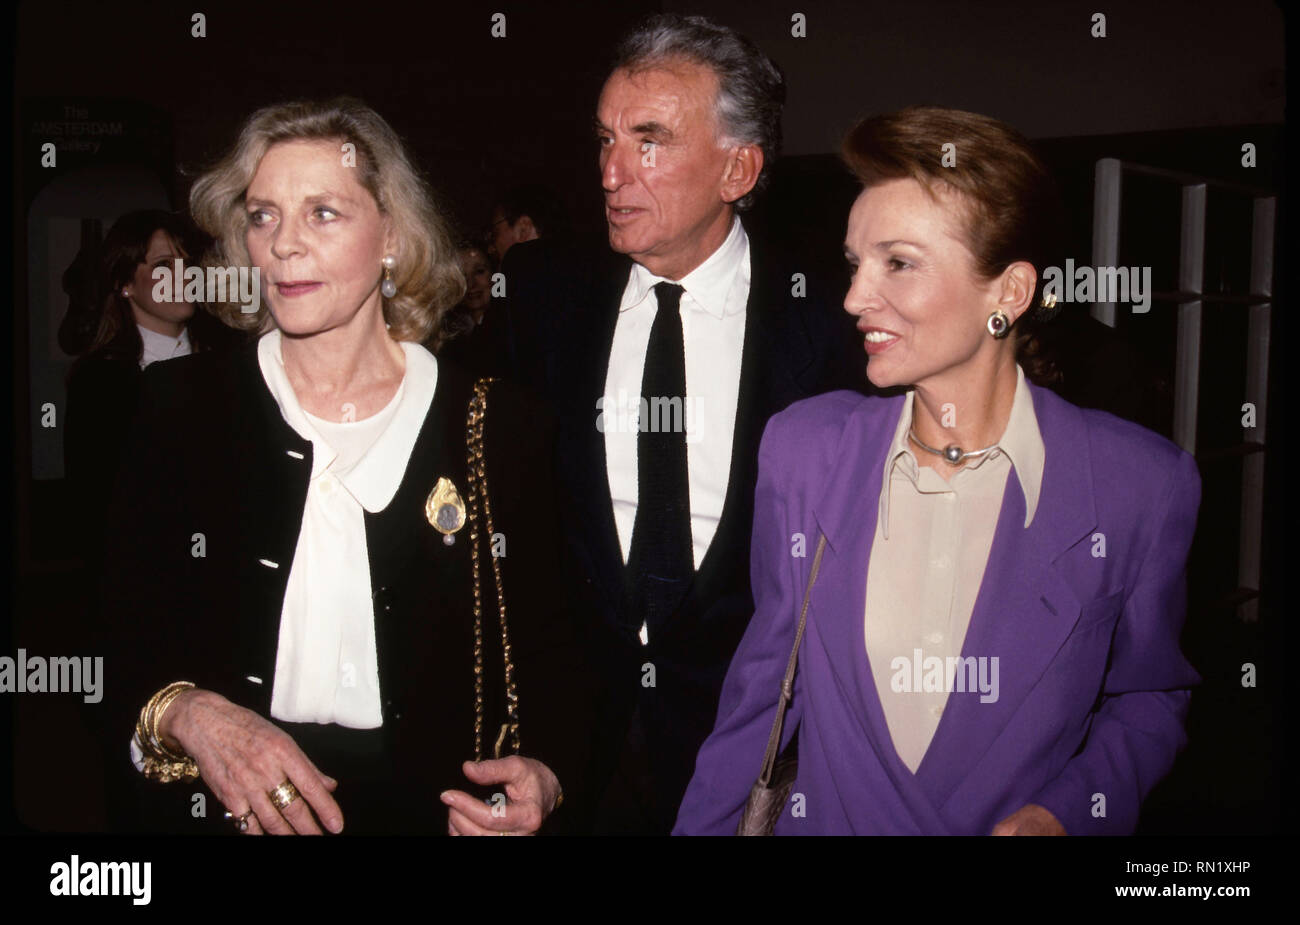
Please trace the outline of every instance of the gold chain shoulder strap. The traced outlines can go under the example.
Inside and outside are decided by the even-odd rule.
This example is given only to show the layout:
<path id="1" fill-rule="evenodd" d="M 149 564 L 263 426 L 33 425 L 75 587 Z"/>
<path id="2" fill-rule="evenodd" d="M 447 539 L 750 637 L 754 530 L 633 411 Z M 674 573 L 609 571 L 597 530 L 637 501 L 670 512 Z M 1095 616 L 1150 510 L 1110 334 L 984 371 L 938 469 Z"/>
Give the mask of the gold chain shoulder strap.
<path id="1" fill-rule="evenodd" d="M 484 377 L 476 381 L 467 416 L 468 508 L 474 596 L 475 761 L 483 760 L 484 693 L 482 596 L 480 579 L 478 507 L 481 501 L 484 527 L 490 544 L 495 533 L 488 491 L 483 438 L 489 387 L 495 378 Z M 494 576 L 503 654 L 506 695 L 507 722 L 502 725 L 493 749 L 493 758 L 501 758 L 501 749 L 508 735 L 512 752 L 517 755 L 521 752 L 518 712 L 518 700 L 507 620 L 503 581 L 499 557 L 491 555 Z"/>

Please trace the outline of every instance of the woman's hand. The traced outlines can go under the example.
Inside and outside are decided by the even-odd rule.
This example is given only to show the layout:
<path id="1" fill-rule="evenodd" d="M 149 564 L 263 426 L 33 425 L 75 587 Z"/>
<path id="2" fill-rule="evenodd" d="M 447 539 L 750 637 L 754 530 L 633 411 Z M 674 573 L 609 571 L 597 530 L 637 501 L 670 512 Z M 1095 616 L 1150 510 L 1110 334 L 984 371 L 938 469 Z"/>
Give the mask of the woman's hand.
<path id="1" fill-rule="evenodd" d="M 991 834 L 995 836 L 1031 835 L 1067 835 L 1065 828 L 1049 810 L 1037 804 L 1028 804 L 997 824 Z"/>
<path id="2" fill-rule="evenodd" d="M 317 819 L 335 834 L 343 828 L 343 815 L 331 794 L 338 782 L 319 771 L 285 732 L 257 714 L 207 690 L 193 689 L 177 697 L 163 714 L 158 734 L 165 744 L 173 743 L 194 759 L 205 783 L 234 816 L 239 817 L 252 810 L 253 815 L 248 817 L 248 834 L 322 834 Z M 280 811 L 272 804 L 269 793 L 288 779 L 301 794 Z"/>
<path id="3" fill-rule="evenodd" d="M 468 761 L 463 764 L 464 773 L 472 782 L 482 785 L 504 784 L 505 802 L 484 802 L 460 790 L 445 791 L 440 798 L 450 808 L 448 829 L 450 835 L 534 835 L 545 819 L 554 809 L 561 795 L 560 785 L 554 773 L 541 761 L 517 756 L 506 758 L 475 763 Z"/>

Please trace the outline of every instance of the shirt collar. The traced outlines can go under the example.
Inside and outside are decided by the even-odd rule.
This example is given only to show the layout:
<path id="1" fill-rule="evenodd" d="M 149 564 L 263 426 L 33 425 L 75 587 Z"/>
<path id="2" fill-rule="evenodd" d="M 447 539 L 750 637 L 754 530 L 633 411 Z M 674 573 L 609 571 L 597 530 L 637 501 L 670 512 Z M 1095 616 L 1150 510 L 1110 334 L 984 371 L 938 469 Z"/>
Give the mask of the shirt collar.
<path id="1" fill-rule="evenodd" d="M 744 304 L 734 305 L 728 297 L 739 279 L 748 284 L 749 272 L 749 239 L 738 216 L 733 218 L 733 223 L 726 239 L 705 261 L 680 280 L 671 280 L 654 274 L 639 263 L 634 263 L 629 282 L 629 297 L 623 300 L 619 310 L 626 311 L 644 302 L 658 282 L 675 282 L 684 288 L 684 305 L 702 310 L 718 319 L 744 310 Z"/>
<path id="2" fill-rule="evenodd" d="M 137 323 L 142 342 L 142 353 L 140 363 L 142 369 L 150 363 L 179 356 L 187 355 L 192 351 L 187 328 L 183 328 L 179 337 L 173 337 L 153 331 Z"/>
<path id="3" fill-rule="evenodd" d="M 437 362 L 434 356 L 417 343 L 400 342 L 406 358 L 406 368 L 397 399 L 398 405 L 391 420 L 375 442 L 348 472 L 335 475 L 366 511 L 374 513 L 385 509 L 397 491 L 436 390 Z M 262 374 L 286 421 L 297 433 L 313 445 L 311 478 L 315 479 L 329 469 L 338 456 L 312 425 L 301 407 L 288 379 L 282 360 L 280 331 L 274 328 L 261 338 L 258 345 L 258 359 Z"/>
<path id="4" fill-rule="evenodd" d="M 1017 476 L 1026 502 L 1025 528 L 1029 527 L 1034 517 L 1041 492 L 1041 483 L 1045 460 L 1045 448 L 1038 425 L 1032 398 L 1021 367 L 1017 364 L 1017 384 L 1010 415 L 1003 437 L 994 445 L 1008 457 Z M 897 465 L 923 490 L 927 490 L 926 479 L 934 471 L 917 463 L 908 435 L 912 420 L 915 390 L 909 390 L 905 397 L 900 417 L 886 456 L 879 508 L 883 537 L 888 540 L 890 497 L 894 470 Z M 987 455 L 967 467 L 975 470 L 987 460 Z"/>
<path id="5" fill-rule="evenodd" d="M 1035 515 L 1041 492 L 1041 484 L 1045 463 L 1045 447 L 1038 424 L 1032 396 L 1021 367 L 1017 364 L 1017 387 L 1007 427 L 999 445 L 1009 458 L 1018 477 L 1025 499 L 1026 507 L 1025 528 L 1029 527 Z"/>

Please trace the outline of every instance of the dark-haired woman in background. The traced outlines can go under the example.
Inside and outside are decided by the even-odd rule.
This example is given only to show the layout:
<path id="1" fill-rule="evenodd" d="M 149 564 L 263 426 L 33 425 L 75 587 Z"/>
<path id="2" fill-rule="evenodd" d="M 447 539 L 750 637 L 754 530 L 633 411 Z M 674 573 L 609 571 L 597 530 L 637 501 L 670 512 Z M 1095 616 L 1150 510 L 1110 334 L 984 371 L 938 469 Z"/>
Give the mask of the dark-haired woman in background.
<path id="1" fill-rule="evenodd" d="M 1185 739 L 1183 722 L 1196 674 L 1178 648 L 1185 610 L 1184 568 L 1195 525 L 1200 485 L 1195 459 L 1160 436 L 1104 412 L 1082 410 L 1028 380 L 1035 369 L 1021 331 L 1054 300 L 1041 284 L 1056 226 L 1054 184 L 1026 141 L 1007 125 L 971 113 L 920 106 L 864 121 L 846 138 L 844 156 L 864 186 L 850 213 L 845 248 L 854 276 L 844 307 L 858 319 L 870 379 L 878 388 L 907 387 L 890 399 L 840 392 L 809 399 L 772 418 L 762 442 L 753 543 L 755 614 L 729 669 L 714 730 L 703 746 L 676 825 L 680 834 L 734 834 L 764 756 L 813 563 L 819 561 L 781 747 L 798 732 L 798 772 L 776 834 L 1112 834 L 1133 832 L 1143 798 L 1170 768 Z M 954 143 L 957 165 L 944 167 L 939 155 Z"/>
<path id="2" fill-rule="evenodd" d="M 461 301 L 446 313 L 442 322 L 440 342 L 427 344 L 441 359 L 445 359 L 474 374 L 491 374 L 490 362 L 495 358 L 488 340 L 488 331 L 482 325 L 491 300 L 491 285 L 492 265 L 484 248 L 466 240 L 457 249 L 457 262 L 466 281 L 466 291 Z"/>
<path id="3" fill-rule="evenodd" d="M 190 354 L 206 341 L 191 334 L 197 306 L 187 301 L 160 301 L 155 298 L 154 270 L 164 266 L 170 273 L 188 258 L 187 244 L 194 231 L 181 217 L 159 210 L 144 210 L 125 214 L 116 221 L 103 241 L 96 282 L 100 319 L 91 347 L 75 361 L 69 376 L 64 452 L 66 473 L 87 526 L 98 534 L 138 395 L 142 370 L 152 363 Z M 98 541 L 93 539 L 91 555 L 98 549 Z"/>

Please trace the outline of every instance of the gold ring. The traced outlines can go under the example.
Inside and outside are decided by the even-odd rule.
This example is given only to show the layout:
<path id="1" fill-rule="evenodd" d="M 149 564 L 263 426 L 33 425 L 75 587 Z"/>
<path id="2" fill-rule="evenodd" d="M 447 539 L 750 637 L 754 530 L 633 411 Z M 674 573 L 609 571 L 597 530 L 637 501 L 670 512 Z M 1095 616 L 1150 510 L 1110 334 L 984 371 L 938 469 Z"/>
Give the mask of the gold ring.
<path id="1" fill-rule="evenodd" d="M 283 810 L 301 795 L 289 779 L 285 779 L 277 788 L 267 792 L 269 797 L 278 810 Z"/>

